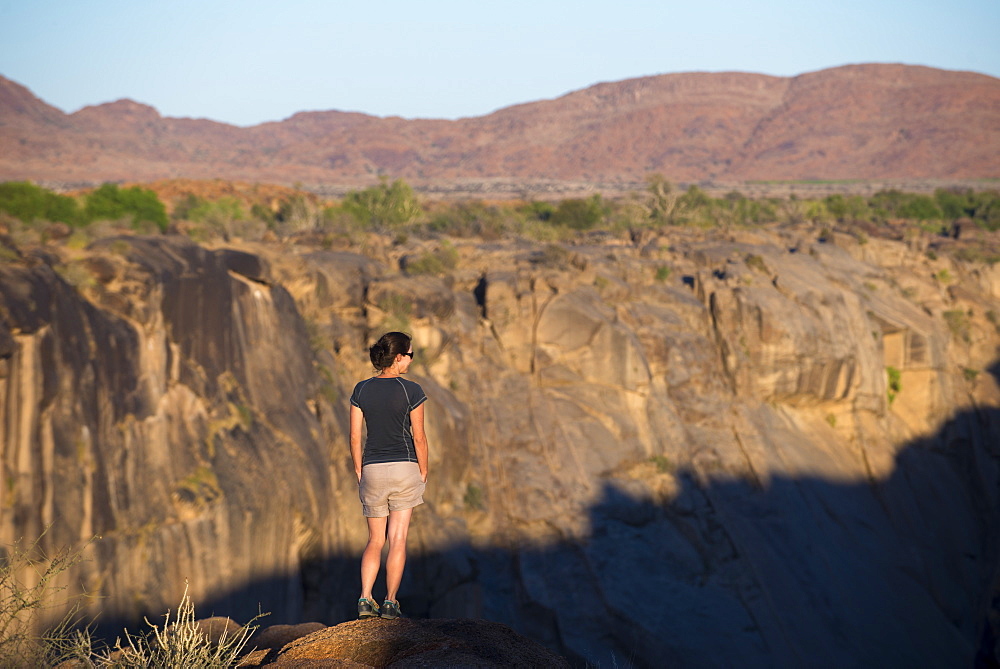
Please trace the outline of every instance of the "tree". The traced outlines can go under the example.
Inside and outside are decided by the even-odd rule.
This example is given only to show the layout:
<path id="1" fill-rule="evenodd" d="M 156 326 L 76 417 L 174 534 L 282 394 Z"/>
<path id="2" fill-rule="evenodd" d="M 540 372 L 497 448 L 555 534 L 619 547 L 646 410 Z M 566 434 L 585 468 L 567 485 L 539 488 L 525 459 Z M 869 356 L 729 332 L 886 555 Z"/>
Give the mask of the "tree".
<path id="1" fill-rule="evenodd" d="M 650 195 L 650 212 L 651 218 L 658 222 L 668 222 L 672 215 L 678 196 L 674 189 L 673 184 L 661 174 L 655 173 L 646 176 L 647 191 Z"/>
<path id="2" fill-rule="evenodd" d="M 29 182 L 0 182 L 0 211 L 4 211 L 26 223 L 31 223 L 36 220 L 59 222 L 75 225 L 81 223 L 81 213 L 75 198 L 54 193 Z"/>
<path id="3" fill-rule="evenodd" d="M 87 196 L 84 212 L 87 221 L 102 220 L 119 220 L 125 218 L 131 218 L 131 224 L 135 227 L 144 222 L 154 223 L 163 231 L 169 225 L 165 207 L 153 191 L 136 186 L 122 190 L 116 184 L 106 183 Z"/>

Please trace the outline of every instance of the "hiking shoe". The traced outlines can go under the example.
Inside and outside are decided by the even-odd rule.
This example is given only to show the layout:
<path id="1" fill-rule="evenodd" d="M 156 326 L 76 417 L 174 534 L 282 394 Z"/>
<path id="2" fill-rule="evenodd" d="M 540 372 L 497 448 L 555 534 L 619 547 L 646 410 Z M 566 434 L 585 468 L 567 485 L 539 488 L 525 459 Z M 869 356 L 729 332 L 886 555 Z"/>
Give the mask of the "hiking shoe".
<path id="1" fill-rule="evenodd" d="M 366 598 L 360 598 L 358 601 L 358 617 L 361 619 L 372 617 L 378 617 L 380 612 L 379 606 L 373 600 Z"/>
<path id="2" fill-rule="evenodd" d="M 394 619 L 402 616 L 401 610 L 397 601 L 385 599 L 383 603 L 381 613 L 381 617 L 384 619 Z"/>

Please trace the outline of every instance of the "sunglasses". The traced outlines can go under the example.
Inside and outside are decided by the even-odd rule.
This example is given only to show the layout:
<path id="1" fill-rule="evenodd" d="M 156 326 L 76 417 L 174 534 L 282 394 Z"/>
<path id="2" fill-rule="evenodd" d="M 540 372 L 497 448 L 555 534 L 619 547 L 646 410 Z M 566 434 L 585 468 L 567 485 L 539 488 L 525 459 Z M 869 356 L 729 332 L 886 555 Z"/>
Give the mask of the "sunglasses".
<path id="1" fill-rule="evenodd" d="M 414 356 L 414 352 L 413 351 L 409 351 L 411 352 L 404 353 L 400 355 L 409 356 L 411 359 L 412 360 Z"/>

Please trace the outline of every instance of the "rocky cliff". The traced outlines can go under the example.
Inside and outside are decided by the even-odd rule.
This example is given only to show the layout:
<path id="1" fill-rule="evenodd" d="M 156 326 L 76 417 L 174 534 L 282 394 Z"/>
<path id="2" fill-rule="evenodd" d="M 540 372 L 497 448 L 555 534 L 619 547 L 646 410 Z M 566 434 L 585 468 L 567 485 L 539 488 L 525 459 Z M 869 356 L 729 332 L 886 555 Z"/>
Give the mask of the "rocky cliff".
<path id="1" fill-rule="evenodd" d="M 177 601 L 187 579 L 200 612 L 244 621 L 261 609 L 273 613 L 267 624 L 350 620 L 357 591 L 357 560 L 365 538 L 346 440 L 347 397 L 355 382 L 369 374 L 365 344 L 385 328 L 405 328 L 415 335 L 413 377 L 427 390 L 431 469 L 426 505 L 415 513 L 402 604 L 411 616 L 441 618 L 483 617 L 505 624 L 578 663 L 696 666 L 966 666 L 993 653 L 1000 628 L 993 598 L 1000 583 L 1000 268 L 924 252 L 940 238 L 863 238 L 801 226 L 729 232 L 680 229 L 625 239 L 594 235 L 567 244 L 454 239 L 459 265 L 446 276 L 408 275 L 399 268 L 442 242 L 368 237 L 357 245 L 324 249 L 301 241 L 205 248 L 178 236 L 105 238 L 80 251 L 57 244 L 22 249 L 5 240 L 0 275 L 0 539 L 30 536 L 51 524 L 45 543 L 88 546 L 80 575 L 106 628 L 160 614 Z"/>

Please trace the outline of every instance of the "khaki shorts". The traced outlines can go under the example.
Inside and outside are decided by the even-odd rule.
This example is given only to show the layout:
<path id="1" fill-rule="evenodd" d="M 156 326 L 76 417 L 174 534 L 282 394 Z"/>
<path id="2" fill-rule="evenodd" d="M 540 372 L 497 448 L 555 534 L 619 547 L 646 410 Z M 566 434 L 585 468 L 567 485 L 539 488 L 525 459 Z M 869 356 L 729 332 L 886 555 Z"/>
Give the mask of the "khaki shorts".
<path id="1" fill-rule="evenodd" d="M 426 485 L 421 479 L 418 463 L 405 462 L 395 462 L 371 464 L 363 466 L 359 492 L 365 516 L 379 518 L 388 516 L 390 511 L 413 508 L 423 503 L 422 496 Z"/>

